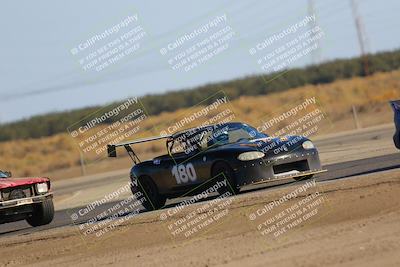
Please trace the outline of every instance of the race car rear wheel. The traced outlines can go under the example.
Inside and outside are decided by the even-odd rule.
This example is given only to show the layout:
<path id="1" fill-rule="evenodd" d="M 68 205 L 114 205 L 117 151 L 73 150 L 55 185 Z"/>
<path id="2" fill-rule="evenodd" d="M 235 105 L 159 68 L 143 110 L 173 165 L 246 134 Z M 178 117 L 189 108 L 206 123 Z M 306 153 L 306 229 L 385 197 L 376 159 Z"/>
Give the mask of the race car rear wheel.
<path id="1" fill-rule="evenodd" d="M 226 186 L 218 189 L 218 193 L 221 195 L 227 192 L 230 192 L 232 196 L 233 195 L 237 194 L 239 191 L 234 176 L 232 168 L 227 164 L 223 162 L 217 162 L 213 167 L 212 174 L 212 178 L 216 179 L 216 182 L 221 181 L 227 180 Z"/>
<path id="2" fill-rule="evenodd" d="M 142 203 L 146 210 L 150 211 L 159 209 L 164 206 L 166 201 L 166 197 L 159 194 L 157 186 L 155 184 L 150 177 L 146 176 L 143 176 L 139 178 L 139 182 L 138 189 L 143 195 L 145 199 L 143 203 Z"/>
<path id="3" fill-rule="evenodd" d="M 27 223 L 34 227 L 48 224 L 53 220 L 54 216 L 54 207 L 52 199 L 47 199 L 41 203 L 37 204 L 34 205 L 34 210 L 30 217 L 26 218 Z"/>

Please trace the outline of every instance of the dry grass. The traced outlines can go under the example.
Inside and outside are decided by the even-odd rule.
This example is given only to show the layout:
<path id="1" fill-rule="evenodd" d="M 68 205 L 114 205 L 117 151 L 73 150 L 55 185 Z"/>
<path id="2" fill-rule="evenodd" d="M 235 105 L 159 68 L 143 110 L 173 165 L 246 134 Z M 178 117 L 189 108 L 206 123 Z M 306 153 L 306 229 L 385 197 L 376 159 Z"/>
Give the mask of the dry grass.
<path id="1" fill-rule="evenodd" d="M 261 120 L 269 115 L 285 110 L 309 97 L 316 97 L 323 111 L 328 115 L 329 126 L 321 129 L 317 134 L 322 134 L 332 131 L 342 131 L 354 128 L 351 110 L 352 105 L 356 106 L 362 126 L 366 127 L 391 122 L 393 117 L 387 100 L 400 98 L 400 71 L 394 71 L 389 73 L 379 73 L 367 78 L 356 78 L 338 81 L 330 84 L 313 86 L 311 85 L 293 89 L 286 92 L 254 97 L 245 96 L 231 102 L 230 107 L 235 115 L 235 121 L 243 121 L 253 125 L 259 125 Z M 56 179 L 80 175 L 80 156 L 78 148 L 73 139 L 65 133 L 50 137 L 33 140 L 12 141 L 0 143 L 1 169 L 11 170 L 18 176 L 38 175 L 49 175 Z M 164 126 L 189 113 L 202 107 L 196 107 L 191 109 L 184 109 L 151 117 L 144 121 L 141 126 L 145 131 L 135 138 L 157 135 Z M 112 159 L 97 161 L 86 165 L 88 173 L 101 172 L 130 167 L 126 156 L 118 160 Z M 165 145 L 161 142 L 137 146 L 137 151 L 144 159 L 165 152 Z M 84 155 L 88 163 L 93 161 L 94 157 L 90 155 Z M 187 127 L 196 126 L 198 121 L 187 125 Z M 210 117 L 216 113 L 207 115 Z"/>

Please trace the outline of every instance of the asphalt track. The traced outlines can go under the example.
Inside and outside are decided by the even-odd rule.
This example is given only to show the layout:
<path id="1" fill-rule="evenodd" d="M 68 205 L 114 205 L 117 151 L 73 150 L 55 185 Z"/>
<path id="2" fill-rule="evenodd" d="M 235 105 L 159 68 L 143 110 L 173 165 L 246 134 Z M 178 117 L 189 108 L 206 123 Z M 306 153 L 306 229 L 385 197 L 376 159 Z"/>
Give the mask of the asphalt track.
<path id="1" fill-rule="evenodd" d="M 382 156 L 368 158 L 364 159 L 348 161 L 324 166 L 328 171 L 314 176 L 317 182 L 340 179 L 350 178 L 355 176 L 364 175 L 400 168 L 400 153 L 395 153 Z M 85 207 L 78 207 L 73 209 L 56 211 L 54 220 L 51 224 L 35 228 L 31 227 L 24 221 L 0 225 L 0 238 L 13 235 L 25 235 L 39 231 L 67 226 L 78 225 L 85 222 L 93 216 L 84 216 L 73 222 L 70 215 Z M 250 194 L 255 191 L 268 193 L 271 188 L 276 188 L 276 186 L 264 186 L 263 188 L 251 190 L 240 193 L 240 195 L 246 194 Z M 101 206 L 102 209 L 106 210 L 109 208 L 114 206 L 116 202 L 111 202 Z M 177 200 L 168 200 L 166 208 L 173 207 Z M 284 186 L 293 183 L 295 181 L 279 185 L 277 186 Z M 97 209 L 97 213 L 102 212 Z"/>

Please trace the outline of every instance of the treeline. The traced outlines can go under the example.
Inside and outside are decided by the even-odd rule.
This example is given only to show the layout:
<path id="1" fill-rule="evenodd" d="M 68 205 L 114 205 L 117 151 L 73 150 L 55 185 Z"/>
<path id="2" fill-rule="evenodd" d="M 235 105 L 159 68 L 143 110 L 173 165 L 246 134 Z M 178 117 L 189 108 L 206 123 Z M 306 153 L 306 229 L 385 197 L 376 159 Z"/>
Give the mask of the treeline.
<path id="1" fill-rule="evenodd" d="M 365 58 L 358 58 L 335 60 L 318 65 L 295 69 L 292 69 L 282 75 L 276 73 L 260 76 L 253 76 L 221 83 L 211 84 L 188 90 L 182 90 L 169 92 L 162 94 L 143 96 L 141 100 L 150 115 L 156 115 L 162 112 L 169 111 L 174 111 L 180 108 L 190 107 L 199 103 L 209 96 L 221 90 L 227 94 L 230 100 L 237 98 L 244 95 L 263 95 L 309 84 L 320 84 L 329 83 L 339 79 L 344 79 L 359 76 L 365 76 L 364 66 Z M 16 139 L 37 138 L 45 136 L 50 136 L 62 132 L 66 132 L 68 127 L 81 120 L 89 114 L 102 107 L 96 106 L 76 110 L 49 114 L 37 116 L 11 123 L 0 125 L 0 141 Z M 368 74 L 391 71 L 400 68 L 400 50 L 379 53 L 367 56 L 368 70 Z M 120 103 L 113 103 L 116 105 Z"/>

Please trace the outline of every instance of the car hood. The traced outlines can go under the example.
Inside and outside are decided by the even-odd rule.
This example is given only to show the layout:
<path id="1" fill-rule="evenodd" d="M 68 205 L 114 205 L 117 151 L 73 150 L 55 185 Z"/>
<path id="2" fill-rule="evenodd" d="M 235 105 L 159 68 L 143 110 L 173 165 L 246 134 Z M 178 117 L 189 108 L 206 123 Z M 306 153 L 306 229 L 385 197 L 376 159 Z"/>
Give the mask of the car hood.
<path id="1" fill-rule="evenodd" d="M 302 136 L 287 136 L 283 137 L 270 137 L 255 139 L 247 141 L 240 142 L 232 144 L 228 144 L 221 147 L 228 148 L 253 148 L 252 150 L 256 149 L 263 152 L 268 155 L 270 154 L 276 155 L 290 152 L 296 149 L 302 149 L 302 143 L 309 140 Z"/>
<path id="2" fill-rule="evenodd" d="M 48 178 L 40 177 L 39 178 L 33 177 L 28 177 L 24 178 L 0 178 L 0 189 L 8 188 L 13 187 L 24 185 L 34 184 L 39 183 L 48 182 L 49 180 Z"/>

